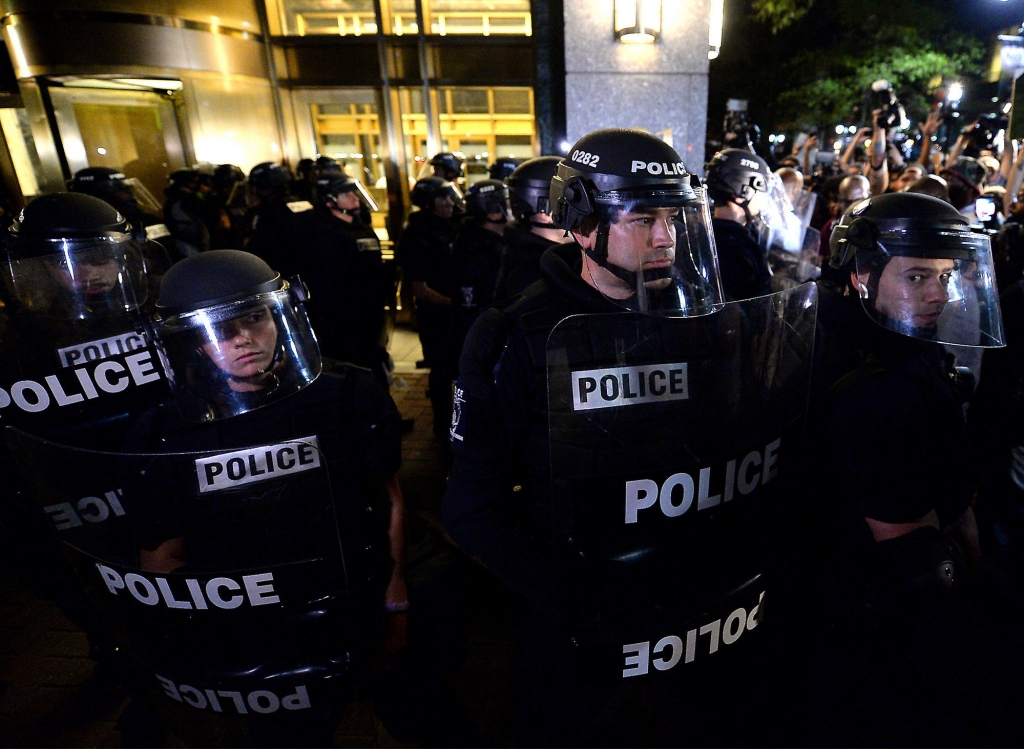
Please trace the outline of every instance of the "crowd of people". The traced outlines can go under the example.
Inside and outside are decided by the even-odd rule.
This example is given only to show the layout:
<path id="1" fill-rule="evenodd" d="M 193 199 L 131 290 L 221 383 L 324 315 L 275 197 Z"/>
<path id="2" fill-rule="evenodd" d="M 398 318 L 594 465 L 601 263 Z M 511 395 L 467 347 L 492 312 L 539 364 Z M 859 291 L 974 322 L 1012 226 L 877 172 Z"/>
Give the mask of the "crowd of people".
<path id="1" fill-rule="evenodd" d="M 970 125 L 946 155 L 930 148 L 938 114 L 921 123 L 922 155 L 913 162 L 891 144 L 891 122 L 878 112 L 831 164 L 814 157 L 815 135 L 785 157 L 729 142 L 696 173 L 669 144 L 640 130 L 602 129 L 581 138 L 565 155 L 494 162 L 489 177 L 465 186 L 459 155 L 438 153 L 411 189 L 412 212 L 387 266 L 370 219 L 376 205 L 361 183 L 330 157 L 283 164 L 201 166 L 170 173 L 163 207 L 114 169 L 83 169 L 62 192 L 30 202 L 7 230 L 0 346 L 0 413 L 15 430 L 0 456 L 10 480 L 0 494 L 3 559 L 40 594 L 56 601 L 88 635 L 97 663 L 133 685 L 136 729 L 180 708 L 238 718 L 250 743 L 299 745 L 328 743 L 348 691 L 371 673 L 382 651 L 403 648 L 393 620 L 407 611 L 404 502 L 398 481 L 403 425 L 391 396 L 387 327 L 402 285 L 411 291 L 433 410 L 433 435 L 452 455 L 442 512 L 447 538 L 512 592 L 522 622 L 508 689 L 518 744 L 1004 744 L 1020 737 L 1024 507 L 1024 356 L 1024 149 L 992 150 Z M 434 683 L 421 664 L 404 672 L 423 694 Z M 78 585 L 56 539 L 90 571 Z"/>

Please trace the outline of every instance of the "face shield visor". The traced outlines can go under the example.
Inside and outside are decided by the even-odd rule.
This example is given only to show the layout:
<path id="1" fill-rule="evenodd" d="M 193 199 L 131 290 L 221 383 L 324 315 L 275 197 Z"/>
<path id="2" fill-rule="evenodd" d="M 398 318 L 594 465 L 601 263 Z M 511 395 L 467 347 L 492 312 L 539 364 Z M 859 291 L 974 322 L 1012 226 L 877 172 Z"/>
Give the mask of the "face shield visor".
<path id="1" fill-rule="evenodd" d="M 608 192 L 596 196 L 598 225 L 589 235 L 577 235 L 587 254 L 584 272 L 589 274 L 594 286 L 612 302 L 629 310 L 662 316 L 694 316 L 712 313 L 724 300 L 719 277 L 717 258 L 707 200 L 703 188 L 682 187 L 640 192 Z M 607 258 L 599 263 L 595 258 Z"/>
<path id="2" fill-rule="evenodd" d="M 774 250 L 794 254 L 799 253 L 803 242 L 803 225 L 795 213 L 781 179 L 773 173 L 766 182 L 764 191 L 757 191 L 746 206 L 752 217 L 752 226 L 757 230 L 759 245 L 768 252 Z"/>
<path id="3" fill-rule="evenodd" d="M 462 191 L 454 182 L 450 182 L 442 189 L 434 193 L 432 200 L 436 214 L 449 219 L 453 214 L 466 212 L 466 204 Z M 450 212 L 446 207 L 450 204 L 451 206 Z"/>
<path id="4" fill-rule="evenodd" d="M 275 402 L 304 388 L 319 375 L 322 367 L 318 345 L 304 310 L 289 285 L 283 289 L 259 294 L 240 300 L 154 320 L 153 332 L 174 397 L 184 418 L 200 422 L 232 417 Z"/>
<path id="5" fill-rule="evenodd" d="M 864 310 L 878 324 L 907 336 L 947 344 L 978 347 L 1000 347 L 1005 345 L 990 243 L 988 236 L 964 231 L 933 229 L 929 231 L 883 231 L 876 242 L 884 257 L 864 266 L 860 261 L 861 253 L 857 254 L 856 272 L 857 288 Z"/>
<path id="6" fill-rule="evenodd" d="M 136 178 L 126 178 L 117 190 L 118 196 L 129 206 L 134 206 L 135 210 L 152 217 L 159 218 L 162 214 L 162 207 L 147 188 Z M 128 216 L 132 215 L 130 210 L 121 211 Z"/>
<path id="7" fill-rule="evenodd" d="M 142 248 L 129 234 L 110 237 L 71 239 L 37 240 L 17 257 L 8 251 L 4 270 L 4 282 L 9 294 L 27 310 L 57 318 L 85 320 L 135 312 L 144 304 L 148 296 L 147 265 Z"/>

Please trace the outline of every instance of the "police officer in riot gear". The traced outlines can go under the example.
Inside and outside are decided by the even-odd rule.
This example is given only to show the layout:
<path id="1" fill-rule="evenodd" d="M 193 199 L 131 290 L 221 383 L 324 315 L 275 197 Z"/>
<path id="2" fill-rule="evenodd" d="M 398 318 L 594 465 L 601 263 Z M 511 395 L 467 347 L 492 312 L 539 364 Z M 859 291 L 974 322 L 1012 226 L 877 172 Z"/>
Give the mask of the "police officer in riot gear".
<path id="1" fill-rule="evenodd" d="M 523 160 L 508 156 L 506 157 L 499 157 L 488 167 L 489 178 L 494 180 L 503 181 L 512 175 L 515 170 Z"/>
<path id="2" fill-rule="evenodd" d="M 707 190 L 714 204 L 713 225 L 721 270 L 723 288 L 727 296 L 733 299 L 747 299 L 771 293 L 771 272 L 767 263 L 768 228 L 761 213 L 768 204 L 771 176 L 771 170 L 763 159 L 744 149 L 725 149 L 715 155 L 705 168 Z"/>
<path id="3" fill-rule="evenodd" d="M 294 276 L 299 270 L 298 250 L 293 241 L 297 226 L 308 217 L 303 216 L 314 207 L 310 202 L 296 198 L 288 192 L 293 178 L 286 166 L 272 162 L 264 162 L 254 166 L 248 178 L 252 204 L 246 218 L 246 235 L 245 250 L 261 258 L 287 278 Z"/>
<path id="4" fill-rule="evenodd" d="M 415 300 L 419 335 L 426 364 L 430 368 L 429 391 L 434 413 L 434 431 L 438 439 L 446 440 L 451 408 L 451 384 L 454 374 L 450 365 L 450 345 L 452 298 L 452 250 L 457 234 L 457 225 L 451 220 L 455 210 L 464 208 L 462 196 L 455 184 L 437 177 L 427 177 L 417 181 L 410 195 L 412 201 L 420 210 L 411 214 L 396 249 L 396 259 L 403 268 L 404 278 L 411 285 Z"/>
<path id="5" fill-rule="evenodd" d="M 657 506 L 658 487 L 652 479 L 641 493 L 620 475 L 688 478 L 713 469 L 683 467 L 682 454 L 718 464 L 744 440 L 756 446 L 769 419 L 762 412 L 766 391 L 724 373 L 725 361 L 744 361 L 741 329 L 768 330 L 765 307 L 753 307 L 744 314 L 714 314 L 723 304 L 704 193 L 670 145 L 642 131 L 607 129 L 583 137 L 562 160 L 549 189 L 555 225 L 572 234 L 572 244 L 554 245 L 541 258 L 542 279 L 521 294 L 484 312 L 470 331 L 460 361 L 450 433 L 454 462 L 444 501 L 444 525 L 461 549 L 481 562 L 520 597 L 526 621 L 512 688 L 523 742 L 549 745 L 651 741 L 666 745 L 703 735 L 690 721 L 700 715 L 703 695 L 720 694 L 705 683 L 690 684 L 685 700 L 676 692 L 671 710 L 653 708 L 659 690 L 647 677 L 683 662 L 682 640 L 663 639 L 667 632 L 714 628 L 712 610 L 734 619 L 736 637 L 741 611 L 746 628 L 759 627 L 760 572 L 744 503 L 720 508 L 723 534 L 671 536 L 695 525 L 661 525 L 658 509 L 641 521 L 637 509 Z M 704 405 L 744 402 L 748 424 L 762 424 L 738 440 L 724 429 L 718 448 L 702 443 L 708 422 L 663 398 L 685 402 L 697 396 Z M 627 698 L 593 725 L 612 691 L 644 683 L 650 708 L 639 709 Z M 697 392 L 682 395 L 683 362 L 710 361 Z M 767 437 L 752 460 L 775 462 Z M 700 489 L 701 507 L 712 509 L 705 491 L 729 491 L 718 484 Z M 685 570 L 688 583 L 666 580 L 669 570 Z M 813 294 L 804 294 L 793 308 L 813 307 Z M 678 507 L 690 508 L 696 478 Z M 711 717 L 703 728 L 721 731 L 724 724 Z M 670 507 L 672 481 L 661 502 Z M 622 490 L 626 497 L 626 522 L 623 527 Z M 653 666 L 656 651 L 666 658 Z M 709 700 L 721 710 L 721 697 Z"/>
<path id="6" fill-rule="evenodd" d="M 400 459 L 400 422 L 393 400 L 363 369 L 339 364 L 324 373 L 316 341 L 303 309 L 303 294 L 257 257 L 238 250 L 208 252 L 177 265 L 164 278 L 151 328 L 163 354 L 174 397 L 143 417 L 131 434 L 133 450 L 153 454 L 125 459 L 142 470 L 128 470 L 124 496 L 138 550 L 138 560 L 111 560 L 107 579 L 132 569 L 144 577 L 173 572 L 205 581 L 247 571 L 275 587 L 266 618 L 243 605 L 233 620 L 214 630 L 198 619 L 188 625 L 155 617 L 150 620 L 160 630 L 132 643 L 144 669 L 158 675 L 161 683 L 215 684 L 244 693 L 268 689 L 285 709 L 262 709 L 247 716 L 250 741 L 311 745 L 329 741 L 342 702 L 337 700 L 372 664 L 386 607 L 400 617 L 408 604 L 404 580 L 404 509 L 396 475 Z M 304 695 L 289 708 L 281 693 L 299 684 Z M 303 574 L 289 576 L 288 567 L 296 565 Z M 155 633 L 159 647 L 149 646 Z"/>
<path id="7" fill-rule="evenodd" d="M 825 618 L 842 624 L 821 648 L 830 662 L 820 670 L 842 675 L 825 688 L 836 721 L 848 721 L 856 742 L 900 741 L 1001 743 L 1008 725 L 997 692 L 1006 688 L 1005 675 L 977 645 L 996 641 L 959 595 L 979 560 L 977 525 L 971 503 L 973 489 L 963 405 L 974 389 L 970 376 L 956 370 L 943 345 L 996 348 L 1004 344 L 989 237 L 971 231 L 966 220 L 946 202 L 920 194 L 893 193 L 858 201 L 841 217 L 831 237 L 830 269 L 838 289 L 823 298 L 812 428 L 817 435 L 829 434 L 814 462 L 822 468 L 817 490 L 831 514 L 819 527 L 833 529 L 819 550 L 831 564 Z M 949 699 L 948 684 L 958 683 L 957 699 Z"/>
<path id="8" fill-rule="evenodd" d="M 449 152 L 440 152 L 430 159 L 429 164 L 432 169 L 432 176 L 454 183 L 461 179 L 464 175 L 463 166 L 463 161 L 454 154 Z"/>
<path id="9" fill-rule="evenodd" d="M 453 250 L 453 321 L 451 355 L 453 368 L 457 366 L 458 357 L 468 330 L 481 312 L 495 302 L 495 292 L 504 245 L 502 235 L 509 218 L 508 188 L 501 182 L 493 179 L 476 182 L 466 193 L 467 215 L 460 226 Z"/>
<path id="10" fill-rule="evenodd" d="M 71 192 L 40 196 L 22 211 L 4 239 L 3 287 L 6 304 L 0 326 L 0 418 L 3 424 L 49 440 L 92 449 L 118 449 L 133 419 L 168 395 L 156 352 L 136 329 L 135 316 L 152 306 L 151 286 L 167 266 L 154 264 L 164 250 L 145 246 L 115 207 L 91 195 Z M 36 595 L 54 600 L 64 613 L 85 631 L 102 672 L 117 666 L 114 645 L 61 554 L 53 532 L 63 538 L 85 525 L 107 528 L 119 521 L 109 511 L 78 506 L 88 523 L 70 506 L 66 516 L 51 507 L 46 515 L 35 508 L 5 442 L 0 447 L 0 468 L 4 478 L 0 492 L 0 548 L 5 564 L 14 567 Z"/>
<path id="11" fill-rule="evenodd" d="M 549 204 L 550 183 L 556 172 L 561 159 L 555 155 L 528 160 L 516 168 L 506 183 L 509 191 L 510 205 L 514 220 L 505 227 L 504 238 L 506 248 L 502 257 L 502 264 L 495 299 L 510 298 L 541 278 L 540 259 L 544 252 L 556 244 L 571 240 L 564 231 L 553 224 Z"/>
<path id="12" fill-rule="evenodd" d="M 327 357 L 369 368 L 378 378 L 386 379 L 385 366 L 387 354 L 382 345 L 385 321 L 385 277 L 379 240 L 374 230 L 363 222 L 363 213 L 376 207 L 372 199 L 360 183 L 340 171 L 323 177 L 317 183 L 317 205 L 295 242 L 301 249 L 301 275 L 310 289 L 309 309 L 314 326 L 319 332 L 318 340 L 322 353 Z"/>
<path id="13" fill-rule="evenodd" d="M 201 217 L 202 209 L 200 194 L 200 174 L 195 168 L 183 168 L 174 171 L 168 177 L 168 184 L 165 190 L 165 200 L 163 208 L 164 221 L 176 243 L 177 258 L 184 257 L 210 249 L 210 237 L 209 232 Z"/>

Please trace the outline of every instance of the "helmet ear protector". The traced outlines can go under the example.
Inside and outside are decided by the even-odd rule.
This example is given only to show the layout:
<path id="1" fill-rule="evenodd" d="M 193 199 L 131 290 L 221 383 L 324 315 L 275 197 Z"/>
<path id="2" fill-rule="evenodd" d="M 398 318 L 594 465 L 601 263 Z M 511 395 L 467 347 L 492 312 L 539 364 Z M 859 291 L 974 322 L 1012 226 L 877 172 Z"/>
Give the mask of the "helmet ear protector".
<path id="1" fill-rule="evenodd" d="M 594 203 L 591 197 L 590 191 L 581 177 L 575 175 L 566 182 L 556 208 L 559 214 L 555 218 L 557 224 L 566 231 L 576 228 L 584 218 L 595 212 Z"/>

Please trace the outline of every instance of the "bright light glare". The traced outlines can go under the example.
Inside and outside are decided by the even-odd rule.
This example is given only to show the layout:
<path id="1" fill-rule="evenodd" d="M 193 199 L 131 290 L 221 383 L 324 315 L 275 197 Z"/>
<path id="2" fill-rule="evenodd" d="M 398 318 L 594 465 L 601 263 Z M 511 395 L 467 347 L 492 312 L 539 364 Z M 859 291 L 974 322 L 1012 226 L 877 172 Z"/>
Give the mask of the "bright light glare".
<path id="1" fill-rule="evenodd" d="M 779 134 L 777 137 L 777 142 L 781 143 L 785 142 L 786 138 L 785 134 Z"/>
<path id="2" fill-rule="evenodd" d="M 948 100 L 952 103 L 958 102 L 962 99 L 964 91 L 963 90 L 962 84 L 957 82 L 950 85 L 948 92 Z"/>
<path id="3" fill-rule="evenodd" d="M 99 155 L 106 155 L 107 151 L 104 147 L 100 147 L 96 149 Z"/>
<path id="4" fill-rule="evenodd" d="M 559 144 L 559 148 L 563 153 L 567 153 L 571 146 L 569 142 L 564 140 Z"/>
<path id="5" fill-rule="evenodd" d="M 837 125 L 835 129 L 836 134 L 840 135 L 844 133 L 846 129 L 843 125 Z"/>
<path id="6" fill-rule="evenodd" d="M 776 137 L 774 134 L 770 134 L 768 139 L 770 143 L 775 143 L 776 141 Z"/>

